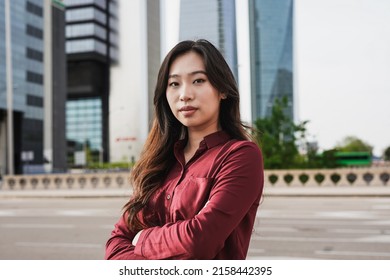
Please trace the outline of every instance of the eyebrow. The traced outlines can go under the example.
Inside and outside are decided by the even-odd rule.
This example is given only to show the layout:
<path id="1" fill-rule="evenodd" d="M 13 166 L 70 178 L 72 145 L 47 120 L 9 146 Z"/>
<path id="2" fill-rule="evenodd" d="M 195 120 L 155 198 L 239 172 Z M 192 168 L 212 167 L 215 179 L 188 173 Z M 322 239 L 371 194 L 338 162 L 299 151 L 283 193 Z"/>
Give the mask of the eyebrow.
<path id="1" fill-rule="evenodd" d="M 203 70 L 199 70 L 191 72 L 188 74 L 192 76 L 198 74 L 203 74 L 207 76 L 207 73 Z M 181 77 L 180 76 L 179 74 L 170 74 L 169 76 L 168 74 L 168 79 L 171 78 Z"/>

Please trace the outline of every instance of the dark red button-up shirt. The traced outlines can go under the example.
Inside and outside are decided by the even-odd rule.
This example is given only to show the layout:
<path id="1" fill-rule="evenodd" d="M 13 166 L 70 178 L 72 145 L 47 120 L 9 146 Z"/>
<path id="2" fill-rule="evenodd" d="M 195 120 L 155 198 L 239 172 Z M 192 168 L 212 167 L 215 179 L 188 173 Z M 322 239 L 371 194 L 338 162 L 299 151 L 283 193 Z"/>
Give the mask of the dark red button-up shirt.
<path id="1" fill-rule="evenodd" d="M 185 145 L 185 141 L 179 141 L 175 146 L 174 151 L 177 161 L 158 190 L 152 196 L 147 207 L 142 212 L 143 216 L 152 217 L 159 226 L 148 228 L 143 230 L 135 247 L 131 243 L 136 233 L 129 231 L 125 222 L 126 216 L 122 216 L 116 225 L 106 245 L 106 259 L 245 259 L 248 249 L 256 213 L 263 188 L 263 165 L 261 153 L 257 145 L 249 141 L 240 141 L 230 138 L 225 132 L 217 132 L 205 137 L 194 156 L 185 164 L 183 149 Z"/>

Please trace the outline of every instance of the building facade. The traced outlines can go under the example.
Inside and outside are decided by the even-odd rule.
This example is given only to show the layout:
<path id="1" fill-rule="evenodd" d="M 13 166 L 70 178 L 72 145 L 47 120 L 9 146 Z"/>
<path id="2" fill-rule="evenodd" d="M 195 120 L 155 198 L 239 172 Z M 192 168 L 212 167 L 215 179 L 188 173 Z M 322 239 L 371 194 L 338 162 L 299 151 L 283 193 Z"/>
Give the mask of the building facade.
<path id="1" fill-rule="evenodd" d="M 67 55 L 68 77 L 66 111 L 66 130 L 68 150 L 68 167 L 98 166 L 104 162 L 123 163 L 133 162 L 137 160 L 149 131 L 151 121 L 153 117 L 153 94 L 160 61 L 160 0 L 116 0 L 66 0 L 66 49 Z"/>
<path id="2" fill-rule="evenodd" d="M 119 0 L 119 19 L 118 28 L 120 36 L 119 41 L 118 63 L 111 66 L 111 73 L 109 115 L 110 137 L 110 162 L 133 162 L 138 160 L 149 131 L 154 114 L 153 107 L 153 99 L 157 76 L 161 61 L 160 24 L 160 0 L 131 0 Z"/>
<path id="3" fill-rule="evenodd" d="M 287 114 L 292 118 L 294 117 L 293 106 L 294 101 L 293 86 L 293 0 L 277 0 L 273 1 L 263 0 L 249 0 L 249 20 L 250 42 L 250 51 L 251 89 L 252 119 L 263 118 L 270 115 L 275 99 L 286 96 L 288 100 Z"/>
<path id="4" fill-rule="evenodd" d="M 109 113 L 110 66 L 117 62 L 117 42 L 118 8 L 117 1 L 111 0 L 65 0 L 66 12 L 66 43 L 67 65 L 67 86 L 66 119 L 67 159 L 68 167 L 83 166 L 91 163 L 106 162 L 109 157 L 109 144 L 108 140 L 109 130 Z"/>
<path id="5" fill-rule="evenodd" d="M 45 34 L 61 27 L 44 26 L 46 10 L 53 10 L 57 11 L 57 17 L 61 17 L 61 4 L 56 5 L 55 1 L 31 0 L 0 0 L 0 108 L 0 174 L 11 173 L 26 173 L 45 172 L 44 166 L 50 160 L 44 157 L 44 121 L 46 116 L 45 109 L 45 99 L 47 95 L 53 95 L 54 91 L 46 92 L 44 87 L 46 72 L 45 64 L 48 59 L 45 49 Z M 60 85 L 64 79 L 61 73 L 61 69 L 57 67 L 57 81 Z M 50 159 L 53 166 L 62 166 L 61 162 L 56 162 L 52 160 L 61 160 L 57 157 Z M 51 117 L 53 126 L 57 125 L 58 118 Z M 55 148 L 54 144 L 50 143 L 51 148 Z M 53 37 L 62 35 L 57 33 Z M 7 21 L 7 12 L 9 16 Z"/>
<path id="6" fill-rule="evenodd" d="M 206 39 L 213 43 L 221 52 L 225 58 L 236 78 L 238 77 L 237 52 L 236 31 L 235 0 L 200 0 L 196 1 L 188 0 L 181 0 L 180 5 L 180 20 L 179 41 L 186 40 Z"/>
<path id="7" fill-rule="evenodd" d="M 44 89 L 45 94 L 44 101 L 44 146 L 45 172 L 65 172 L 67 169 L 65 125 L 66 85 L 66 64 L 65 41 L 65 7 L 62 1 L 56 0 L 45 0 L 45 34 L 44 38 L 45 60 L 44 66 L 45 70 Z"/>

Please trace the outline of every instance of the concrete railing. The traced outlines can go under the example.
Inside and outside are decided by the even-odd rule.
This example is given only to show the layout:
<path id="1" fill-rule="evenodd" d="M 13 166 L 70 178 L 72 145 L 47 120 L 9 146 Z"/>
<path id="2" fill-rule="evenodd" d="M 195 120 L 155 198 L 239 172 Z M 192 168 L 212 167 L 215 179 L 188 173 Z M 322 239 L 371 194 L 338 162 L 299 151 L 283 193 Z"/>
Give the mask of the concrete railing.
<path id="1" fill-rule="evenodd" d="M 88 189 L 125 188 L 129 188 L 130 185 L 128 180 L 129 176 L 129 172 L 118 173 L 91 173 L 69 174 L 50 174 L 28 175 L 23 175 L 5 176 L 1 190 L 31 190 L 35 189 L 39 190 L 50 189 Z"/>
<path id="2" fill-rule="evenodd" d="M 374 186 L 385 186 L 389 183 L 390 175 L 390 168 L 388 167 L 383 168 L 377 167 L 371 168 L 351 168 L 329 169 L 318 169 L 296 170 L 265 170 L 265 184 L 269 186 L 279 187 L 294 186 Z"/>
<path id="3" fill-rule="evenodd" d="M 271 187 L 303 187 L 308 186 L 312 187 L 319 186 L 383 186 L 390 185 L 390 167 L 375 167 L 373 168 L 356 168 L 304 170 L 265 170 L 265 185 Z M 2 185 L 1 190 L 31 190 L 36 189 L 40 190 L 49 189 L 90 189 L 129 188 L 130 185 L 128 181 L 129 173 L 124 171 L 123 173 L 97 173 L 75 174 L 51 174 L 25 175 L 5 176 Z"/>

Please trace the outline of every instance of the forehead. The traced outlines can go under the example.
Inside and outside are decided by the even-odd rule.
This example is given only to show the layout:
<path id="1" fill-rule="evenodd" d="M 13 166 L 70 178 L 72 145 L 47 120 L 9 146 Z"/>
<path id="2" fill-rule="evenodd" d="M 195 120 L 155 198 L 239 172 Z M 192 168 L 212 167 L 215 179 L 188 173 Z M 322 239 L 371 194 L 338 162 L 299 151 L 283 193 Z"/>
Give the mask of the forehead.
<path id="1" fill-rule="evenodd" d="M 169 72 L 170 75 L 177 75 L 189 73 L 201 70 L 205 70 L 204 62 L 202 56 L 195 52 L 191 51 L 178 56 L 174 61 L 173 61 L 170 67 Z"/>

